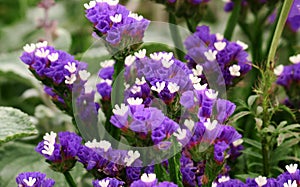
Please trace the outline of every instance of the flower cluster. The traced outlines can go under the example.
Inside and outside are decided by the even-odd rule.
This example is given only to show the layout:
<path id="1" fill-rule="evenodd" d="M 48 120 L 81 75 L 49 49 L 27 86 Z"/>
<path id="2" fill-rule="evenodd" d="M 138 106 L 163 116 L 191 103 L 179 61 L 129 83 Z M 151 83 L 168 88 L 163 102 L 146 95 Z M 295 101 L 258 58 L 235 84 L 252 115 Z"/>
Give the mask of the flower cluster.
<path id="1" fill-rule="evenodd" d="M 120 0 L 100 0 L 94 1 L 94 0 L 84 5 L 86 9 L 86 16 L 89 21 L 93 23 L 95 30 L 96 34 L 101 37 L 104 36 L 106 41 L 112 46 L 116 46 L 122 49 L 128 46 L 135 44 L 141 43 L 144 35 L 144 33 L 150 22 L 149 20 L 143 18 L 143 16 L 137 14 L 127 10 L 125 6 L 118 4 Z"/>
<path id="2" fill-rule="evenodd" d="M 293 4 L 290 11 L 287 19 L 287 23 L 289 27 L 293 32 L 297 32 L 300 28 L 300 0 L 294 0 L 293 3 Z"/>
<path id="3" fill-rule="evenodd" d="M 18 187 L 53 187 L 55 183 L 54 179 L 46 178 L 46 174 L 38 172 L 23 172 L 25 173 L 20 173 L 16 178 L 16 182 L 18 185 Z"/>
<path id="4" fill-rule="evenodd" d="M 51 163 L 51 168 L 56 171 L 64 172 L 68 171 L 73 168 L 76 162 L 76 158 L 75 158 L 79 149 L 81 145 L 82 138 L 77 135 L 76 133 L 68 132 L 62 132 L 58 133 L 59 141 L 58 143 L 56 139 L 57 135 L 57 134 L 53 132 L 49 132 L 51 133 L 46 133 L 43 137 L 43 141 L 40 142 L 35 149 L 38 153 L 45 157 L 47 162 Z"/>
<path id="5" fill-rule="evenodd" d="M 251 65 L 248 59 L 248 54 L 245 50 L 249 47 L 246 44 L 240 41 L 234 42 L 227 41 L 221 34 L 210 34 L 209 26 L 198 26 L 195 33 L 187 38 L 184 43 L 187 50 L 188 50 L 186 58 L 188 61 L 188 66 L 193 69 L 194 75 L 195 76 L 202 78 L 202 84 L 207 82 L 206 78 L 209 77 L 209 78 L 217 76 L 216 82 L 219 82 L 219 84 L 225 83 L 227 87 L 235 85 L 247 72 L 251 70 Z M 202 75 L 202 70 L 204 69 L 206 76 Z M 218 71 L 222 71 L 221 75 Z"/>
<path id="6" fill-rule="evenodd" d="M 285 66 L 281 65 L 277 66 L 274 70 L 274 73 L 277 77 L 277 84 L 283 86 L 288 96 L 287 104 L 288 104 L 293 107 L 299 107 L 300 100 L 298 92 L 299 92 L 300 88 L 299 82 L 300 80 L 300 54 L 292 56 L 288 59 L 293 63 L 290 65 Z"/>
<path id="7" fill-rule="evenodd" d="M 300 181 L 300 173 L 299 169 L 297 169 L 298 165 L 296 164 L 291 164 L 286 166 L 287 171 L 280 175 L 276 178 L 269 178 L 261 176 L 259 176 L 253 179 L 252 178 L 248 178 L 245 183 L 241 181 L 234 179 L 230 179 L 230 177 L 226 176 L 221 176 L 211 185 L 214 187 L 226 187 L 230 186 L 241 187 L 296 187 L 299 185 Z"/>
<path id="8" fill-rule="evenodd" d="M 112 85 L 113 80 L 114 68 L 115 61 L 113 60 L 107 60 L 100 63 L 101 68 L 99 71 L 98 75 L 100 79 L 99 83 L 96 85 L 98 93 L 100 94 L 101 98 L 101 100 L 106 101 L 110 101 L 111 97 Z"/>
<path id="9" fill-rule="evenodd" d="M 130 187 L 176 187 L 178 186 L 171 182 L 162 182 L 158 183 L 158 180 L 156 178 L 156 174 L 152 173 L 145 173 L 141 176 L 140 180 L 138 180 L 132 183 Z"/>
<path id="10" fill-rule="evenodd" d="M 29 66 L 29 70 L 34 74 L 37 79 L 41 81 L 45 86 L 44 91 L 51 97 L 54 102 L 60 109 L 65 110 L 70 110 L 71 104 L 68 102 L 72 99 L 72 94 L 71 92 L 75 85 L 83 85 L 88 78 L 89 74 L 86 70 L 87 68 L 87 64 L 76 60 L 73 56 L 61 50 L 57 50 L 53 47 L 48 45 L 47 41 L 36 43 L 27 44 L 23 47 L 24 51 L 20 58 L 23 62 Z"/>

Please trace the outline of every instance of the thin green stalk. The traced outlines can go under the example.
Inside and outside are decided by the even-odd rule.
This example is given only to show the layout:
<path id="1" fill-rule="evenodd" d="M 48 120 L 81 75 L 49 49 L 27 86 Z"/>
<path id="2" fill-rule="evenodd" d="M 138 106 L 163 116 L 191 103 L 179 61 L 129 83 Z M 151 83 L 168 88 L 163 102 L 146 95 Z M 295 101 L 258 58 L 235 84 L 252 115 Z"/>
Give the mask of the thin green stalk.
<path id="1" fill-rule="evenodd" d="M 241 8 L 241 0 L 238 0 L 234 1 L 235 5 L 233 10 L 231 14 L 229 19 L 228 20 L 224 34 L 224 36 L 227 40 L 231 40 L 235 27 L 238 22 L 239 17 Z"/>
<path id="2" fill-rule="evenodd" d="M 65 178 L 67 182 L 70 187 L 77 187 L 77 186 L 72 177 L 69 171 L 63 173 Z"/>
<path id="3" fill-rule="evenodd" d="M 185 54 L 180 50 L 182 50 L 184 49 L 181 36 L 179 32 L 177 24 L 175 15 L 173 13 L 169 13 L 169 28 L 171 35 L 173 41 L 175 46 L 175 52 L 179 60 L 183 61 L 184 59 Z"/>
<path id="4" fill-rule="evenodd" d="M 267 64 L 266 68 L 272 67 L 274 63 L 276 52 L 278 45 L 280 39 L 286 22 L 290 9 L 293 3 L 293 0 L 285 0 L 282 8 L 280 14 L 280 16 L 276 25 L 275 33 L 274 33 L 270 49 L 268 55 Z"/>

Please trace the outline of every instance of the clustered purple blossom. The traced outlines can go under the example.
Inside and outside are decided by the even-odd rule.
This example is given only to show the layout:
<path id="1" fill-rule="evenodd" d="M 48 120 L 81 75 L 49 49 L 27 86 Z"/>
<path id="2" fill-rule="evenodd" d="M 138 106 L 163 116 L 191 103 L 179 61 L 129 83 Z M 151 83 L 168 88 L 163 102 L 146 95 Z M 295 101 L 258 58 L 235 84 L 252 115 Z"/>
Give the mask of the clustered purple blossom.
<path id="1" fill-rule="evenodd" d="M 100 78 L 100 82 L 96 85 L 97 91 L 100 95 L 101 96 L 101 100 L 106 101 L 110 101 L 111 99 L 112 84 L 113 80 L 114 68 L 115 61 L 113 60 L 107 60 L 105 61 L 100 63 L 101 67 L 101 68 L 98 73 L 98 77 Z"/>
<path id="2" fill-rule="evenodd" d="M 64 172 L 68 171 L 73 168 L 76 162 L 76 158 L 75 158 L 81 145 L 82 138 L 75 133 L 71 132 L 59 132 L 58 135 L 59 142 L 57 139 L 57 134 L 53 132 L 49 132 L 51 133 L 46 133 L 43 137 L 43 141 L 40 142 L 35 149 L 36 151 L 37 152 L 46 158 L 46 161 L 50 163 L 52 169 L 57 171 Z"/>
<path id="3" fill-rule="evenodd" d="M 18 185 L 18 187 L 53 187 L 55 183 L 54 179 L 46 178 L 46 174 L 38 172 L 22 172 L 24 173 L 20 173 L 16 178 L 16 182 Z"/>
<path id="4" fill-rule="evenodd" d="M 278 77 L 276 83 L 279 85 L 283 86 L 288 96 L 288 99 L 286 100 L 286 104 L 292 107 L 296 107 L 296 108 L 300 106 L 299 103 L 300 103 L 298 91 L 299 91 L 300 87 L 299 83 L 300 79 L 300 54 L 292 56 L 289 59 L 292 64 L 284 66 L 285 65 L 281 65 L 277 66 L 274 70 L 274 74 Z"/>
<path id="5" fill-rule="evenodd" d="M 269 178 L 261 176 L 259 176 L 255 178 L 248 178 L 245 183 L 241 181 L 236 179 L 232 179 L 229 177 L 224 175 L 219 177 L 216 180 L 212 185 L 212 187 L 227 187 L 231 186 L 238 187 L 296 187 L 300 185 L 300 172 L 297 164 L 289 164 L 291 165 L 286 165 L 286 167 L 287 171 L 281 174 L 276 178 Z"/>
<path id="6" fill-rule="evenodd" d="M 290 29 L 294 32 L 295 32 L 299 31 L 300 25 L 300 0 L 294 0 L 287 19 L 287 23 Z"/>
<path id="7" fill-rule="evenodd" d="M 216 82 L 220 82 L 218 83 L 221 84 L 225 81 L 225 85 L 228 87 L 235 85 L 245 74 L 251 70 L 251 63 L 248 59 L 248 54 L 245 50 L 249 47 L 244 43 L 240 41 L 235 42 L 231 42 L 227 40 L 220 34 L 210 34 L 209 26 L 198 26 L 195 33 L 187 38 L 184 43 L 187 50 L 188 50 L 186 58 L 188 62 L 188 66 L 196 72 L 195 76 L 202 78 L 202 83 L 207 83 L 206 77 L 212 77 L 217 76 Z M 206 75 L 204 76 L 201 71 L 204 70 Z M 221 75 L 218 71 L 222 71 Z"/>
<path id="8" fill-rule="evenodd" d="M 145 32 L 150 22 L 149 20 L 143 18 L 143 16 L 139 15 L 128 10 L 125 6 L 118 4 L 119 0 L 105 0 L 101 1 L 97 0 L 98 1 L 91 1 L 87 4 L 85 4 L 86 12 L 86 16 L 89 21 L 93 23 L 97 34 L 101 37 L 104 36 L 106 41 L 113 46 L 117 46 L 123 48 L 134 44 L 141 43 Z"/>

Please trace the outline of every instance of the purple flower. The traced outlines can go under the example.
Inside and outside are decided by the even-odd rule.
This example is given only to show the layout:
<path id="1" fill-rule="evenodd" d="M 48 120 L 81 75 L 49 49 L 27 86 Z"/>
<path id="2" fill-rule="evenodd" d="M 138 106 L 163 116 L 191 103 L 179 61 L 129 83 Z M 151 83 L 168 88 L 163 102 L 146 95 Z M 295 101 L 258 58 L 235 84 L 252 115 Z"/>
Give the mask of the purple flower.
<path id="1" fill-rule="evenodd" d="M 40 142 L 36 148 L 35 149 L 38 153 L 45 157 L 47 161 L 51 164 L 51 168 L 56 171 L 64 172 L 70 170 L 74 165 L 76 161 L 76 156 L 81 144 L 82 138 L 80 137 L 76 134 L 72 132 L 59 132 L 58 136 L 59 142 L 57 142 L 56 138 L 57 134 L 53 132 L 49 132 L 51 133 L 46 133 L 43 138 L 44 140 Z"/>
<path id="2" fill-rule="evenodd" d="M 149 20 L 145 19 L 141 16 L 131 12 L 131 11 L 127 10 L 125 6 L 118 4 L 119 1 L 115 1 L 99 2 L 92 1 L 88 4 L 85 4 L 86 12 L 86 16 L 89 21 L 93 23 L 94 26 L 97 31 L 96 32 L 100 37 L 104 36 L 107 42 L 113 47 L 117 46 L 122 47 L 142 42 L 142 40 L 144 33 L 150 22 Z"/>
<path id="3" fill-rule="evenodd" d="M 33 187 L 31 186 L 40 187 L 53 187 L 55 183 L 56 182 L 52 179 L 48 179 L 46 178 L 46 174 L 38 172 L 25 172 L 19 174 L 16 179 L 16 184 L 17 182 L 18 186 L 27 187 Z"/>
<path id="4" fill-rule="evenodd" d="M 123 186 L 125 183 L 125 182 L 117 180 L 118 179 L 112 178 L 107 178 L 109 177 L 105 178 L 101 180 L 93 180 L 93 187 L 119 187 Z"/>
<path id="5" fill-rule="evenodd" d="M 221 163 L 219 164 L 223 163 L 225 154 L 224 155 L 225 149 L 226 151 L 229 147 L 230 146 L 223 141 L 220 142 L 216 143 L 214 146 L 214 159 L 218 162 L 216 163 Z"/>
<path id="6" fill-rule="evenodd" d="M 289 15 L 287 19 L 287 23 L 291 29 L 292 31 L 297 32 L 299 30 L 300 26 L 300 9 L 299 11 L 300 4 L 300 0 L 294 0 L 293 4 L 289 13 Z"/>
<path id="7" fill-rule="evenodd" d="M 251 66 L 248 59 L 248 54 L 245 50 L 249 47 L 244 43 L 240 41 L 234 42 L 230 42 L 225 39 L 219 34 L 210 34 L 209 26 L 199 26 L 194 34 L 186 39 L 184 43 L 186 48 L 188 51 L 186 58 L 188 61 L 189 67 L 193 69 L 194 75 L 198 77 L 203 77 L 202 73 L 197 74 L 197 64 L 202 66 L 205 72 L 205 76 L 216 77 L 220 85 L 222 85 L 224 81 L 227 87 L 235 85 L 247 72 L 251 70 Z M 223 72 L 219 76 L 218 68 Z"/>

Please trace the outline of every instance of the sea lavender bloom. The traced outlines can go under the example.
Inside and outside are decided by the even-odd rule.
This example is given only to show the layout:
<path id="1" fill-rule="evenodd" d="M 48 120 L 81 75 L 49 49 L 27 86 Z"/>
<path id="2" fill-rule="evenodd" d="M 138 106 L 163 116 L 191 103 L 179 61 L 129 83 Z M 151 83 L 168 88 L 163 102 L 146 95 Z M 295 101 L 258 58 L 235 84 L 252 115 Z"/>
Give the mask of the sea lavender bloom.
<path id="1" fill-rule="evenodd" d="M 124 185 L 125 183 L 125 182 L 117 180 L 118 179 L 112 178 L 107 178 L 109 177 L 105 178 L 101 180 L 93 180 L 93 187 L 120 187 Z"/>
<path id="2" fill-rule="evenodd" d="M 67 53 L 61 50 L 57 50 L 53 47 L 48 45 L 47 41 L 43 41 L 45 42 L 40 42 L 36 44 L 27 44 L 23 47 L 24 51 L 20 58 L 24 63 L 28 65 L 31 71 L 39 80 L 46 81 L 50 81 L 54 85 L 62 85 L 60 84 L 68 85 L 72 85 L 77 79 L 81 79 L 79 72 L 87 68 L 87 64 L 78 61 L 74 59 L 74 57 Z"/>
<path id="3" fill-rule="evenodd" d="M 250 62 L 248 59 L 248 54 L 245 50 L 249 47 L 246 44 L 240 41 L 235 42 L 231 42 L 225 39 L 222 35 L 218 34 L 210 34 L 209 26 L 198 26 L 195 33 L 187 38 L 184 43 L 186 48 L 188 51 L 186 58 L 187 59 L 189 68 L 194 69 L 194 76 L 201 78 L 201 83 L 203 84 L 207 82 L 205 76 L 215 77 L 221 86 L 223 84 L 221 79 L 224 79 L 226 87 L 234 86 L 247 72 L 251 70 Z M 202 67 L 207 75 L 197 74 L 197 65 Z M 220 76 L 219 69 L 222 73 Z"/>
<path id="4" fill-rule="evenodd" d="M 287 19 L 287 23 L 290 28 L 293 32 L 297 32 L 299 30 L 300 26 L 300 0 L 294 0 L 293 4 L 290 11 Z"/>
<path id="5" fill-rule="evenodd" d="M 119 4 L 119 0 L 104 0 L 102 1 L 91 1 L 87 4 L 84 5 L 86 9 L 86 16 L 89 21 L 93 23 L 96 32 L 100 37 L 104 36 L 106 41 L 112 46 L 116 47 L 117 46 L 122 49 L 130 45 L 141 43 L 144 35 L 144 33 L 148 26 L 150 21 L 137 14 L 130 11 L 124 6 Z"/>
<path id="6" fill-rule="evenodd" d="M 16 178 L 16 183 L 17 183 L 19 187 L 53 187 L 55 183 L 54 179 L 46 178 L 46 174 L 38 172 L 22 172 L 24 173 L 20 173 Z"/>
<path id="7" fill-rule="evenodd" d="M 60 132 L 58 133 L 58 137 L 59 141 L 56 140 L 57 134 L 51 131 L 50 133 L 46 133 L 43 137 L 44 140 L 39 143 L 35 149 L 38 153 L 45 157 L 47 161 L 51 164 L 51 168 L 56 171 L 63 172 L 68 171 L 75 165 L 76 161 L 76 157 L 78 150 L 81 145 L 82 138 L 80 137 L 76 134 L 72 132 Z"/>
<path id="8" fill-rule="evenodd" d="M 135 181 L 129 186 L 132 187 L 176 187 L 178 186 L 171 182 L 164 182 L 158 183 L 158 180 L 156 178 L 156 174 L 152 173 L 145 173 L 141 176 L 140 180 Z"/>
<path id="9" fill-rule="evenodd" d="M 284 87 L 285 91 L 288 96 L 288 103 L 290 103 L 293 108 L 299 108 L 298 102 L 299 103 L 300 102 L 298 98 L 298 92 L 300 89 L 299 80 L 300 82 L 300 53 L 296 55 L 292 56 L 288 59 L 293 63 L 290 65 L 282 66 L 284 65 L 279 65 L 274 69 L 274 73 L 277 77 L 277 79 L 276 83 Z"/>

